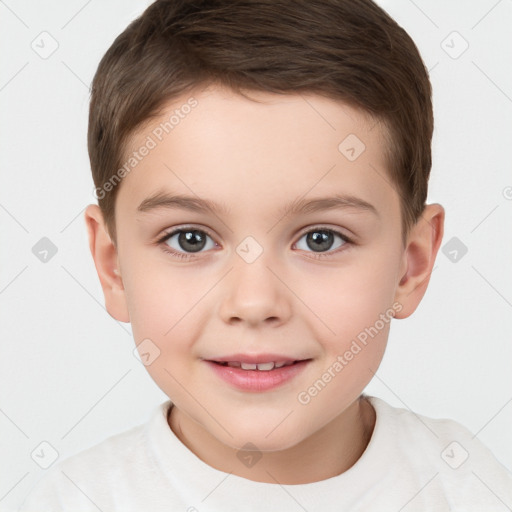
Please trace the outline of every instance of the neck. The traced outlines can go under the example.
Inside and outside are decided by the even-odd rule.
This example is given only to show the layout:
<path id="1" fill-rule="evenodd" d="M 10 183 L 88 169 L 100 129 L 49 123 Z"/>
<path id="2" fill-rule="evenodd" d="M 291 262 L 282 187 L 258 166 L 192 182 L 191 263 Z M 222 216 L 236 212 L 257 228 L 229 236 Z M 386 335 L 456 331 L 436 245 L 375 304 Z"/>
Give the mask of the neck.
<path id="1" fill-rule="evenodd" d="M 286 485 L 304 484 L 327 479 L 338 475 L 346 471 L 356 463 L 367 447 L 371 437 L 375 423 L 375 412 L 368 400 L 361 396 L 344 411 L 321 429 L 298 444 L 285 450 L 273 452 L 264 452 L 258 463 L 249 468 L 239 465 L 234 468 L 228 461 L 234 461 L 238 450 L 223 444 L 192 419 L 173 406 L 168 416 L 168 422 L 170 427 L 181 442 L 203 461 L 216 469 L 258 482 L 275 483 Z"/>

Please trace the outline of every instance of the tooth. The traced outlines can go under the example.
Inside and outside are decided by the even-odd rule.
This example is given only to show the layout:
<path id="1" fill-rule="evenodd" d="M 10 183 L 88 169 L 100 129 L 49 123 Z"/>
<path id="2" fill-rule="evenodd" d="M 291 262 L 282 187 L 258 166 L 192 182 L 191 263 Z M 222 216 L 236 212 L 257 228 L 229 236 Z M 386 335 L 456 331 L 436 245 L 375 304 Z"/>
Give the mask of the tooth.
<path id="1" fill-rule="evenodd" d="M 258 371 L 259 370 L 268 371 L 273 369 L 274 368 L 274 364 L 273 362 L 270 362 L 266 363 L 261 363 L 257 364 Z"/>
<path id="2" fill-rule="evenodd" d="M 240 362 L 233 361 L 229 361 L 228 363 L 227 361 L 227 366 L 231 367 L 240 368 Z"/>
<path id="3" fill-rule="evenodd" d="M 241 368 L 245 370 L 256 370 L 257 368 L 257 364 L 243 363 L 241 363 Z"/>
<path id="4" fill-rule="evenodd" d="M 285 363 L 284 362 L 280 362 L 278 363 L 274 363 L 275 368 L 279 368 L 285 365 Z"/>

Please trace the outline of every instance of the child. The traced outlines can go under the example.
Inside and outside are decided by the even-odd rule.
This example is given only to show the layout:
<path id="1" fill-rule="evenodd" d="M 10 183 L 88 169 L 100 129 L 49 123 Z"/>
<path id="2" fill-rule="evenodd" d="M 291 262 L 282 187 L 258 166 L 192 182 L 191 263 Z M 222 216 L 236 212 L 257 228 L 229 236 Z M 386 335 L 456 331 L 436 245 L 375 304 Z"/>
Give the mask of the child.
<path id="1" fill-rule="evenodd" d="M 90 204 L 85 215 L 91 249 L 110 315 L 119 321 L 130 322 L 142 363 L 170 400 L 160 405 L 148 423 L 113 437 L 52 467 L 24 503 L 22 511 L 200 511 L 285 510 L 400 511 L 511 510 L 512 476 L 467 429 L 453 421 L 429 419 L 362 393 L 382 361 L 392 319 L 411 316 L 425 293 L 443 234 L 444 210 L 439 204 L 425 205 L 430 168 L 433 118 L 429 77 L 413 40 L 381 9 L 369 0 L 157 0 L 117 38 L 100 63 L 92 85 L 88 146 L 99 206 Z"/>

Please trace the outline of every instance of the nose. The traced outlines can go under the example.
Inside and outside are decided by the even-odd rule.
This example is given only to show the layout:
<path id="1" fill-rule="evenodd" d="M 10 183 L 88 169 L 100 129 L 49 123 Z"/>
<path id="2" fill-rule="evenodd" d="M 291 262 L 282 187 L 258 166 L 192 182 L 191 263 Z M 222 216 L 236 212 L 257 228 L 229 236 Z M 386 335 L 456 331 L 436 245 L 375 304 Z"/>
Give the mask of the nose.
<path id="1" fill-rule="evenodd" d="M 270 261 L 262 255 L 255 261 L 249 264 L 235 254 L 234 268 L 223 281 L 221 292 L 221 301 L 219 309 L 219 313 L 223 321 L 230 324 L 245 324 L 255 327 L 266 324 L 278 326 L 287 322 L 292 314 L 291 293 L 284 283 L 286 281 L 272 265 Z"/>

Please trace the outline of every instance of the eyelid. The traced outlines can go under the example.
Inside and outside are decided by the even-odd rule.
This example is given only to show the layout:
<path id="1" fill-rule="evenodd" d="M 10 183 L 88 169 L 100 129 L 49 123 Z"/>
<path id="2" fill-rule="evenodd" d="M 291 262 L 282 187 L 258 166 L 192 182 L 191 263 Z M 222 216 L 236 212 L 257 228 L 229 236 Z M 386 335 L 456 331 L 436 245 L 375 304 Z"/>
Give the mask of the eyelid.
<path id="1" fill-rule="evenodd" d="M 327 225 L 321 224 L 316 224 L 301 230 L 299 236 L 298 234 L 299 239 L 306 234 L 316 231 L 321 231 L 323 230 L 332 232 L 339 235 L 350 243 L 354 243 L 354 237 L 345 233 L 345 231 L 338 227 L 332 227 Z"/>
<path id="2" fill-rule="evenodd" d="M 155 243 L 163 243 L 173 235 L 179 232 L 183 231 L 192 230 L 201 231 L 207 234 L 214 241 L 217 246 L 219 244 L 215 241 L 215 237 L 209 229 L 204 227 L 199 227 L 190 224 L 188 225 L 177 226 L 170 229 L 169 227 L 165 232 L 155 240 Z"/>
<path id="3" fill-rule="evenodd" d="M 335 249 L 322 252 L 308 251 L 304 252 L 309 254 L 308 258 L 318 260 L 327 259 L 347 250 L 356 244 L 353 240 L 353 236 L 348 236 L 341 230 L 337 227 L 335 228 L 320 224 L 316 224 L 303 229 L 298 236 L 297 241 L 293 243 L 292 247 L 296 247 L 301 238 L 310 233 L 317 231 L 328 231 L 340 237 L 344 243 L 339 247 Z M 215 240 L 216 237 L 212 235 L 211 231 L 207 228 L 190 225 L 183 225 L 181 226 L 176 226 L 165 231 L 163 235 L 156 240 L 156 244 L 159 246 L 167 245 L 166 241 L 179 232 L 190 230 L 195 230 L 203 232 L 212 239 L 216 247 L 220 246 Z M 180 259 L 185 261 L 189 261 L 197 259 L 197 254 L 202 254 L 202 250 L 196 253 L 190 253 L 183 251 L 178 251 L 170 247 L 162 247 L 162 250 L 176 259 Z"/>
<path id="4" fill-rule="evenodd" d="M 320 225 L 315 225 L 315 226 L 307 228 L 299 235 L 297 240 L 293 245 L 295 248 L 302 238 L 309 233 L 321 231 L 327 231 L 332 233 L 336 236 L 337 235 L 343 242 L 341 246 L 334 249 L 330 249 L 326 251 L 314 252 L 316 251 L 305 251 L 299 248 L 298 250 L 307 254 L 307 258 L 315 260 L 329 260 L 329 258 L 333 258 L 342 253 L 350 249 L 356 244 L 351 237 L 347 236 L 343 231 L 338 228 L 329 227 Z"/>
<path id="5" fill-rule="evenodd" d="M 191 230 L 204 231 L 217 245 L 219 244 L 215 241 L 215 237 L 209 229 L 205 227 L 198 227 L 190 224 L 188 225 L 176 226 L 165 231 L 161 236 L 156 239 L 156 243 L 162 243 L 176 233 L 182 231 Z M 297 241 L 293 244 L 295 245 L 300 238 L 309 233 L 316 230 L 327 230 L 339 235 L 345 240 L 350 243 L 354 243 L 353 237 L 346 234 L 338 228 L 330 227 L 326 225 L 318 224 L 305 228 L 299 232 Z"/>

